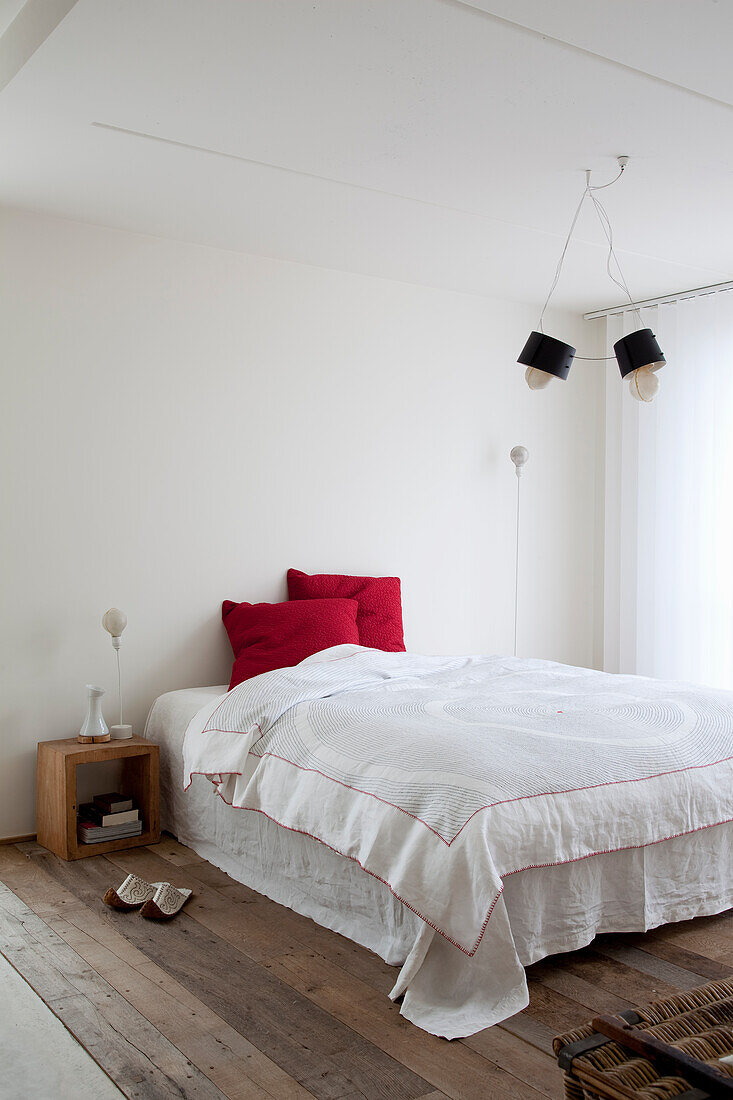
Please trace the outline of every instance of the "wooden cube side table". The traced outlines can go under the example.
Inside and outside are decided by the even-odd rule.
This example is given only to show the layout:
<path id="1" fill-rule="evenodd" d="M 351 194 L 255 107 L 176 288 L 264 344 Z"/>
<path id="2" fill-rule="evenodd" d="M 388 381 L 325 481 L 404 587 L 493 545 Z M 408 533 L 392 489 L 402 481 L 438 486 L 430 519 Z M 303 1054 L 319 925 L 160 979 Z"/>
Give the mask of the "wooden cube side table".
<path id="1" fill-rule="evenodd" d="M 94 744 L 81 744 L 74 738 L 39 742 L 37 748 L 37 839 L 39 844 L 67 861 L 157 842 L 160 838 L 159 813 L 159 746 L 141 738 L 128 739 Z M 76 770 L 78 765 L 119 759 L 123 762 L 121 793 L 136 800 L 144 827 L 141 835 L 89 844 L 79 843 L 77 839 L 77 793 Z"/>

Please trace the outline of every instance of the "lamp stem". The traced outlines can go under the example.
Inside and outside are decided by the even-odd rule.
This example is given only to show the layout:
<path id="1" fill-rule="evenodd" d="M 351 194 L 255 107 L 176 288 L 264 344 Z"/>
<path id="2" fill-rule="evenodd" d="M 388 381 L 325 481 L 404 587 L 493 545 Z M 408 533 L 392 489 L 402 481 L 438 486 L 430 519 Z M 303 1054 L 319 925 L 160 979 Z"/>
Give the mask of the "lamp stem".
<path id="1" fill-rule="evenodd" d="M 516 470 L 517 476 L 516 543 L 515 566 L 515 595 L 514 618 L 514 656 L 517 657 L 517 635 L 518 613 L 518 588 L 519 566 L 519 548 L 520 526 L 520 489 L 521 479 L 519 466 Z"/>
<path id="2" fill-rule="evenodd" d="M 116 649 L 117 666 L 118 680 L 118 691 L 119 713 L 119 721 L 120 727 L 123 723 L 122 701 L 121 684 L 121 674 L 120 651 L 118 646 Z"/>

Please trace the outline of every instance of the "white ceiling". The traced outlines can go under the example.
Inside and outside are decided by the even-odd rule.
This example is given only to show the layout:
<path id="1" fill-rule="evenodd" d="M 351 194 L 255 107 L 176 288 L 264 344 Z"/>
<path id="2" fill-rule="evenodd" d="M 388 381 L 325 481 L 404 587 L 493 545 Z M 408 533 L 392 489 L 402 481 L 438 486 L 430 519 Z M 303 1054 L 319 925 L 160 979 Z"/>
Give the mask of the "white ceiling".
<path id="1" fill-rule="evenodd" d="M 616 243 L 632 292 L 643 298 L 733 277 L 733 72 L 726 57 L 733 37 L 733 5 L 709 0 L 426 0 L 79 0 L 0 93 L 0 202 L 126 229 L 444 288 L 541 302 L 589 166 L 597 183 L 612 178 L 620 152 L 633 157 L 624 179 L 603 194 L 614 223 Z M 582 217 L 554 300 L 576 310 L 615 304 L 620 295 L 605 273 L 605 243 L 590 209 Z M 0 0 L 0 31 L 7 13 L 21 6 L 14 0 Z"/>
<path id="2" fill-rule="evenodd" d="M 0 34 L 4 33 L 7 28 L 16 17 L 24 5 L 25 0 L 0 0 Z"/>

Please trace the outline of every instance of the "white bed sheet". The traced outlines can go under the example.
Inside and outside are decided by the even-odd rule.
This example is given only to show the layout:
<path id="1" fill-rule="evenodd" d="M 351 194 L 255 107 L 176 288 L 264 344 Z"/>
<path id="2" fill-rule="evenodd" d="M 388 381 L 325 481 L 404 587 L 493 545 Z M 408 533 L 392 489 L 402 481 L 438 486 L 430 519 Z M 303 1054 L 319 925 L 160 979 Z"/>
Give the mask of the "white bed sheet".
<path id="1" fill-rule="evenodd" d="M 525 870 L 508 877 L 488 930 L 473 959 L 464 955 L 397 900 L 384 884 L 313 838 L 281 828 L 263 815 L 226 806 L 206 778 L 197 775 L 187 793 L 183 789 L 182 745 L 190 718 L 226 689 L 217 687 L 170 692 L 155 701 L 145 734 L 161 747 L 161 823 L 182 842 L 240 882 L 372 950 L 390 964 L 402 967 L 393 994 L 405 993 L 401 1013 L 425 1030 L 451 1038 L 472 1033 L 519 1011 L 527 1004 L 526 984 L 518 996 L 516 980 L 502 970 L 517 964 L 492 948 L 510 928 L 521 964 L 528 965 L 546 956 L 586 946 L 598 932 L 642 931 L 665 923 L 723 911 L 733 905 L 733 853 L 728 826 L 715 827 L 638 849 L 614 852 L 558 866 Z M 502 999 L 501 990 L 514 987 L 510 1000 Z"/>

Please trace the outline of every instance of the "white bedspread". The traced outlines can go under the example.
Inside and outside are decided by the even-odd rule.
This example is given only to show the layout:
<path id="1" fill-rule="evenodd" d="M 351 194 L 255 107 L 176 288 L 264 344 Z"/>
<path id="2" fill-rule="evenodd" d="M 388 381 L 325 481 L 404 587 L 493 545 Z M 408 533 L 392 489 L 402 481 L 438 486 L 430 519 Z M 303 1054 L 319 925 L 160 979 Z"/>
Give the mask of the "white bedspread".
<path id="1" fill-rule="evenodd" d="M 197 772 L 214 777 L 221 797 L 231 805 L 260 812 L 284 827 L 311 836 L 351 859 L 381 881 L 424 922 L 426 935 L 403 971 L 402 987 L 416 973 L 434 929 L 469 958 L 475 954 L 491 920 L 492 955 L 499 980 L 493 1018 L 482 1018 L 484 1027 L 526 1004 L 526 988 L 503 905 L 497 905 L 505 879 L 522 869 L 577 861 L 597 853 L 639 848 L 731 820 L 731 758 L 733 754 L 733 695 L 632 677 L 618 677 L 544 662 L 499 658 L 431 658 L 378 652 L 349 645 L 326 651 L 296 666 L 250 680 L 203 709 L 188 727 L 184 747 L 185 781 Z"/>

